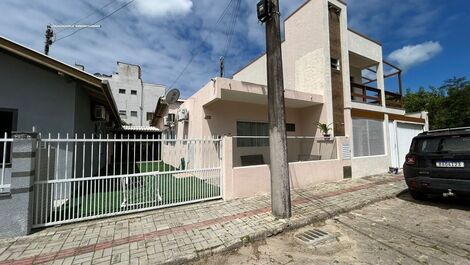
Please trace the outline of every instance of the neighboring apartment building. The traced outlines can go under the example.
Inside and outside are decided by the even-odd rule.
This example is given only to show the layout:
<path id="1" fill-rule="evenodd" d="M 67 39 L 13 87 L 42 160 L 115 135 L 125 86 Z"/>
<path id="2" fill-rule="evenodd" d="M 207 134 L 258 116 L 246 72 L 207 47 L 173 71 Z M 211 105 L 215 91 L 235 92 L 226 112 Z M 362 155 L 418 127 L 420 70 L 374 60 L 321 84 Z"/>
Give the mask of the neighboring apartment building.
<path id="1" fill-rule="evenodd" d="M 96 74 L 101 78 L 109 81 L 114 97 L 118 107 L 121 119 L 128 125 L 143 126 L 148 126 L 153 117 L 156 101 L 165 94 L 165 88 L 163 85 L 144 83 L 141 78 L 141 70 L 140 66 L 121 62 L 117 62 L 117 72 L 110 76 L 100 74 Z"/>
<path id="2" fill-rule="evenodd" d="M 427 113 L 405 113 L 403 105 L 401 69 L 383 60 L 382 44 L 348 28 L 347 19 L 347 4 L 339 0 L 308 0 L 284 21 L 285 40 L 282 44 L 287 127 L 289 168 L 293 186 L 298 187 L 324 181 L 332 181 L 349 177 L 359 177 L 387 172 L 390 167 L 401 167 L 412 137 L 427 127 Z M 172 126 L 168 126 L 166 130 L 174 130 L 177 138 L 188 138 L 218 135 L 234 136 L 232 141 L 224 142 L 224 161 L 225 194 L 227 198 L 250 196 L 269 191 L 269 142 L 262 137 L 268 135 L 266 55 L 262 55 L 234 74 L 233 79 L 215 78 L 183 103 L 177 113 L 185 108 L 185 119 L 177 118 Z M 332 124 L 333 139 L 323 139 L 316 127 L 317 122 Z M 243 138 L 254 135 L 259 138 Z"/>

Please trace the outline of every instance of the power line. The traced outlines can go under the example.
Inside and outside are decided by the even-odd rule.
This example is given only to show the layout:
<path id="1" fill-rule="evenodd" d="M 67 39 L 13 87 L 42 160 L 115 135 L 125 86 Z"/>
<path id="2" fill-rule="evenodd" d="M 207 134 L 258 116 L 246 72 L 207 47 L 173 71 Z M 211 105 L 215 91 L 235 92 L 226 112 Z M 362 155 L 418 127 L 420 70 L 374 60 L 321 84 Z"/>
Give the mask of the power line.
<path id="1" fill-rule="evenodd" d="M 227 31 L 227 38 L 226 45 L 224 53 L 224 58 L 228 55 L 228 51 L 229 51 L 233 38 L 235 31 L 236 25 L 238 21 L 240 13 L 241 0 L 238 0 L 235 8 L 233 17 L 231 23 L 229 31 Z"/>
<path id="2" fill-rule="evenodd" d="M 212 33 L 212 31 L 209 31 L 203 39 L 202 43 L 198 46 L 197 51 L 196 53 L 192 54 L 191 58 L 177 77 L 171 84 L 168 88 L 171 88 L 176 84 L 192 63 L 197 55 L 199 55 L 201 51 L 200 50 L 199 48 L 206 42 L 208 38 Z M 230 0 L 230 1 L 224 10 L 219 18 L 216 23 L 216 25 L 220 24 L 227 14 L 228 11 L 234 1 L 234 0 Z M 237 5 L 242 1 L 240 0 L 236 0 L 237 1 Z"/>
<path id="3" fill-rule="evenodd" d="M 137 0 L 131 0 L 129 1 L 123 5 L 116 9 L 112 12 L 98 20 L 93 23 L 92 25 L 95 25 L 100 22 L 108 18 L 127 6 L 136 1 Z M 54 41 L 57 42 L 61 40 L 71 36 L 75 34 L 84 29 L 85 28 L 81 28 L 67 35 L 56 40 Z"/>
<path id="4" fill-rule="evenodd" d="M 119 0 L 111 0 L 111 1 L 100 7 L 91 12 L 87 15 L 83 17 L 72 23 L 72 25 L 76 25 L 82 21 L 90 17 L 99 11 L 103 10 L 104 9 L 114 3 L 118 1 Z M 57 34 L 63 31 L 67 30 L 67 28 L 65 28 L 60 30 L 55 34 Z M 61 24 L 63 24 L 62 22 Z"/>

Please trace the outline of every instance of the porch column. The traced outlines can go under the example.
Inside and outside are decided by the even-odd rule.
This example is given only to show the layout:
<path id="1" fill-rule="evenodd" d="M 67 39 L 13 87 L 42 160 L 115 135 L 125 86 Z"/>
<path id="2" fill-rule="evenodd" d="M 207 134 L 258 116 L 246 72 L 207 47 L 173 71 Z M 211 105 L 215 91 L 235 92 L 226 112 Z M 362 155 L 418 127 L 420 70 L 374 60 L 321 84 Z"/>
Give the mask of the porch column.
<path id="1" fill-rule="evenodd" d="M 14 132 L 12 135 L 13 141 L 11 149 L 12 151 L 11 185 L 10 192 L 0 197 L 0 213 L 2 217 L 0 227 L 0 237 L 10 237 L 26 235 L 30 233 L 33 219 L 33 185 L 35 173 L 36 142 L 38 134 L 29 132 Z"/>

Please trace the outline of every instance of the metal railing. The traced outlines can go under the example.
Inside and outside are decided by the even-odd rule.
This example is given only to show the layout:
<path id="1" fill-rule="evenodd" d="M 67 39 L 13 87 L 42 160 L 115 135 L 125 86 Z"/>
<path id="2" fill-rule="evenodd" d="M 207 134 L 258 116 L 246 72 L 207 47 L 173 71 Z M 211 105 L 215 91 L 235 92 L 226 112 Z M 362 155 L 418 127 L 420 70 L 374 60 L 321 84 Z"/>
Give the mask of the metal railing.
<path id="1" fill-rule="evenodd" d="M 39 227 L 66 223 L 166 207 L 221 198 L 221 140 L 212 138 L 190 139 L 164 139 L 157 135 L 148 136 L 110 135 L 85 137 L 76 135 L 72 137 L 59 135 L 54 138 L 49 134 L 46 138 L 40 138 L 38 142 L 37 171 L 34 186 L 35 200 L 33 226 Z"/>
<path id="2" fill-rule="evenodd" d="M 321 137 L 317 138 L 308 136 L 287 136 L 287 150 L 288 162 L 295 162 L 316 161 L 337 159 L 336 138 L 327 138 Z M 270 163 L 269 136 L 234 136 L 233 147 L 233 167 L 261 165 Z"/>
<path id="3" fill-rule="evenodd" d="M 5 169 L 7 169 L 7 165 L 11 163 L 11 144 L 13 141 L 12 139 L 8 138 L 8 134 L 5 132 L 2 139 L 1 137 L 0 140 L 0 163 L 1 161 L 0 168 L 0 193 L 4 192 L 8 192 L 10 189 L 10 181 L 8 181 L 8 179 L 12 177 L 8 175 L 12 174 Z"/>

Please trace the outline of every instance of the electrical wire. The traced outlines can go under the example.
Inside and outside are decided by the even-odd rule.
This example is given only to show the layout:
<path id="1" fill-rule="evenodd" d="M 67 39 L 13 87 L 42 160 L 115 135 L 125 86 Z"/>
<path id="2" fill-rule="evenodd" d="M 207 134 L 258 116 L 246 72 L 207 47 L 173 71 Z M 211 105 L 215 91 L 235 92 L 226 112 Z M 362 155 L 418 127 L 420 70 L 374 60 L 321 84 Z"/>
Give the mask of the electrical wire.
<path id="1" fill-rule="evenodd" d="M 187 64 L 185 66 L 180 73 L 168 88 L 172 88 L 179 80 L 187 70 L 192 63 L 196 57 L 196 56 L 200 54 L 201 50 L 202 49 L 199 49 L 207 40 L 212 33 L 212 31 L 210 31 L 203 39 L 201 44 L 197 47 L 197 52 L 191 55 L 191 57 Z M 226 7 L 217 21 L 216 24 L 217 25 L 221 23 L 227 14 L 229 9 L 232 5 L 233 2 L 234 4 L 234 0 L 230 0 L 230 1 Z M 241 0 L 236 0 L 238 5 Z"/>
<path id="2" fill-rule="evenodd" d="M 235 31 L 236 26 L 239 18 L 240 12 L 241 0 L 238 0 L 235 8 L 233 17 L 232 18 L 230 28 L 227 32 L 226 48 L 225 46 L 225 48 L 223 57 L 225 58 L 228 54 L 233 38 Z"/>
<path id="3" fill-rule="evenodd" d="M 109 6 L 114 3 L 118 1 L 119 0 L 113 0 L 96 9 L 92 12 L 91 12 L 87 15 L 74 22 L 72 25 L 76 25 L 82 21 L 90 17 L 95 14 L 99 11 L 101 11 Z M 60 33 L 66 30 L 69 30 L 66 28 L 62 28 L 56 32 L 56 34 Z"/>
<path id="4" fill-rule="evenodd" d="M 130 0 L 123 5 L 116 9 L 112 12 L 98 20 L 93 23 L 92 25 L 95 25 L 100 22 L 110 17 L 119 11 L 136 1 L 137 0 Z M 67 35 L 56 40 L 54 41 L 57 42 L 71 36 L 77 33 L 86 28 L 85 26 L 84 28 L 80 28 Z"/>

